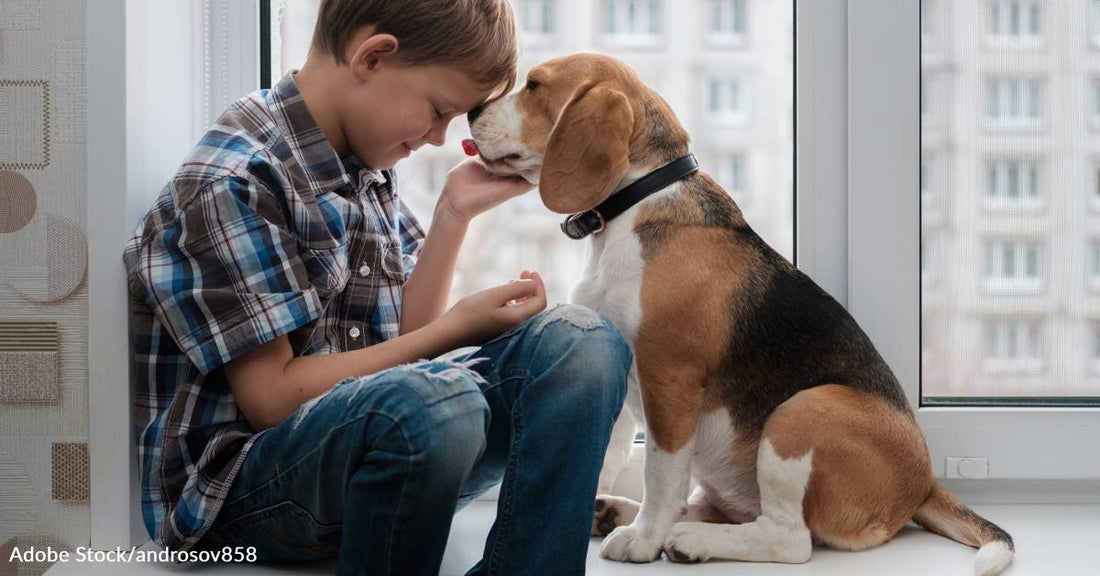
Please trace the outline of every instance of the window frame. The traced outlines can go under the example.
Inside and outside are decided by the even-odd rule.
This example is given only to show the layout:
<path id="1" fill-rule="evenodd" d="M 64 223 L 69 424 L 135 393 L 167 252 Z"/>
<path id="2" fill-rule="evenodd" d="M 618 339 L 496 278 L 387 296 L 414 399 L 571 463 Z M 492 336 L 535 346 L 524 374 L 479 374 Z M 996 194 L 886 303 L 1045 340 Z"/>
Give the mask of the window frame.
<path id="1" fill-rule="evenodd" d="M 988 457 L 990 479 L 1094 480 L 1100 478 L 1100 459 L 1080 457 L 1094 452 L 1100 441 L 1100 409 L 1093 406 L 1044 406 L 1041 399 L 1031 399 L 1030 405 L 940 405 L 922 404 L 920 395 L 921 331 L 919 252 L 921 222 L 913 188 L 918 187 L 921 138 L 919 107 L 921 63 L 920 0 L 900 0 L 888 3 L 877 0 L 848 0 L 848 8 L 848 203 L 848 308 L 898 375 L 925 435 L 936 475 L 946 476 L 946 456 Z M 824 250 L 838 249 L 823 242 Z"/>

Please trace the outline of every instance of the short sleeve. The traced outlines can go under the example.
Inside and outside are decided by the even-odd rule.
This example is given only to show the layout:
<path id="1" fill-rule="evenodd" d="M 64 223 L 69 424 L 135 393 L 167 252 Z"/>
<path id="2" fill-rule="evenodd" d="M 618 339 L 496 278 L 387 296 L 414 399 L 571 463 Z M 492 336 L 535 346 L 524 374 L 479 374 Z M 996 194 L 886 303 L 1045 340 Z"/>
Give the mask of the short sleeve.
<path id="1" fill-rule="evenodd" d="M 401 244 L 404 274 L 406 281 L 416 264 L 425 239 L 425 233 L 417 218 L 403 200 L 399 200 L 398 207 L 398 228 Z"/>
<path id="2" fill-rule="evenodd" d="M 263 344 L 314 321 L 322 314 L 321 302 L 298 253 L 296 238 L 286 224 L 282 206 L 273 194 L 252 180 L 228 175 L 206 186 L 177 210 L 175 219 L 143 238 L 131 272 L 141 278 L 151 310 L 194 365 L 205 374 Z"/>

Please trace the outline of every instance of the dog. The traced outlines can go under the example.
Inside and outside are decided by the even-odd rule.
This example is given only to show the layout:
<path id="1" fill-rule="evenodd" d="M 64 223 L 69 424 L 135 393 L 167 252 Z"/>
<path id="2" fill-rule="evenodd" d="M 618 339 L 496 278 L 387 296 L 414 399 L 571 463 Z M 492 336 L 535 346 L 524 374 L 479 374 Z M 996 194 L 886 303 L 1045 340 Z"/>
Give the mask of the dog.
<path id="1" fill-rule="evenodd" d="M 597 54 L 577 54 L 548 61 L 530 70 L 524 86 L 468 114 L 472 136 L 489 172 L 522 177 L 538 185 L 541 201 L 549 210 L 569 216 L 562 229 L 573 238 L 590 238 L 584 274 L 570 298 L 610 318 L 631 344 L 636 358 L 628 381 L 627 410 L 615 427 L 600 482 L 592 531 L 605 537 L 599 554 L 616 561 L 652 562 L 664 554 L 674 562 L 693 562 L 714 559 L 800 563 L 809 560 L 814 543 L 855 552 L 886 543 L 912 519 L 927 530 L 979 549 L 974 563 L 977 574 L 998 574 L 1010 564 L 1015 550 L 1010 535 L 957 500 L 935 479 L 922 431 L 897 379 L 858 324 L 840 304 L 764 242 L 746 222 L 735 202 L 711 177 L 696 169 L 689 150 L 689 137 L 666 102 L 621 61 Z M 627 461 L 635 420 L 646 430 L 644 494 L 642 503 L 606 494 Z"/>

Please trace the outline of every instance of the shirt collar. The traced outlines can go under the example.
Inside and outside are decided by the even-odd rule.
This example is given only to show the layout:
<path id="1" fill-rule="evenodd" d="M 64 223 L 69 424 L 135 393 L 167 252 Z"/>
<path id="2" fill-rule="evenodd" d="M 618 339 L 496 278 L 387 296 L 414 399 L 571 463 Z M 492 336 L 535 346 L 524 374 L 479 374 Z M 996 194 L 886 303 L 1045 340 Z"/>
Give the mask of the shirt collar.
<path id="1" fill-rule="evenodd" d="M 285 75 L 268 94 L 275 119 L 283 133 L 293 155 L 306 173 L 317 195 L 332 191 L 337 191 L 351 184 L 348 194 L 356 195 L 356 191 L 372 184 L 386 183 L 387 177 L 382 171 L 366 166 L 350 152 L 342 159 L 338 156 L 314 119 L 299 91 L 294 78 L 295 69 Z M 350 174 L 357 174 L 354 180 Z"/>

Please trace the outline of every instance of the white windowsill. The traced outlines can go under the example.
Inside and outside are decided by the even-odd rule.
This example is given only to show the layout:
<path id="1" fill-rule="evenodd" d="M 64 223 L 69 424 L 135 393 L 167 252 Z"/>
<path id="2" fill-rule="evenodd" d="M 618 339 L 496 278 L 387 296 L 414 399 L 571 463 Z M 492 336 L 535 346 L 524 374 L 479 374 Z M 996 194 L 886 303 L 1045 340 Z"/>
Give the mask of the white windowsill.
<path id="1" fill-rule="evenodd" d="M 1033 375 L 1042 373 L 1043 365 L 1041 360 L 1033 359 L 984 359 L 982 368 L 984 374 L 1019 375 Z"/>
<path id="2" fill-rule="evenodd" d="M 598 558 L 600 539 L 590 539 L 586 572 L 592 576 L 677 575 L 692 576 L 726 576 L 740 574 L 767 576 L 846 576 L 854 574 L 889 574 L 893 576 L 926 576 L 930 574 L 972 574 L 975 550 L 909 524 L 895 539 L 880 547 L 857 553 L 815 547 L 811 560 L 803 565 L 762 563 L 714 562 L 703 564 L 674 564 L 663 558 L 651 564 L 636 565 L 615 563 Z M 976 511 L 1008 531 L 1014 538 L 1017 555 L 1005 576 L 1072 576 L 1093 574 L 1095 569 L 1095 542 L 1100 505 L 1062 504 L 987 504 L 974 506 Z M 325 575 L 334 573 L 335 561 L 290 564 L 181 566 L 129 564 L 58 564 L 47 572 L 48 576 L 178 575 L 184 573 L 200 573 L 204 576 L 233 576 L 277 574 Z M 442 576 L 460 576 L 481 557 L 485 538 L 495 513 L 494 502 L 475 502 L 456 516 L 441 571 Z"/>
<path id="3" fill-rule="evenodd" d="M 1035 295 L 1043 293 L 1045 289 L 1045 282 L 1041 279 L 1030 280 L 1024 279 L 1015 280 L 999 279 L 985 279 L 983 282 L 983 289 L 987 294 L 998 295 Z"/>

